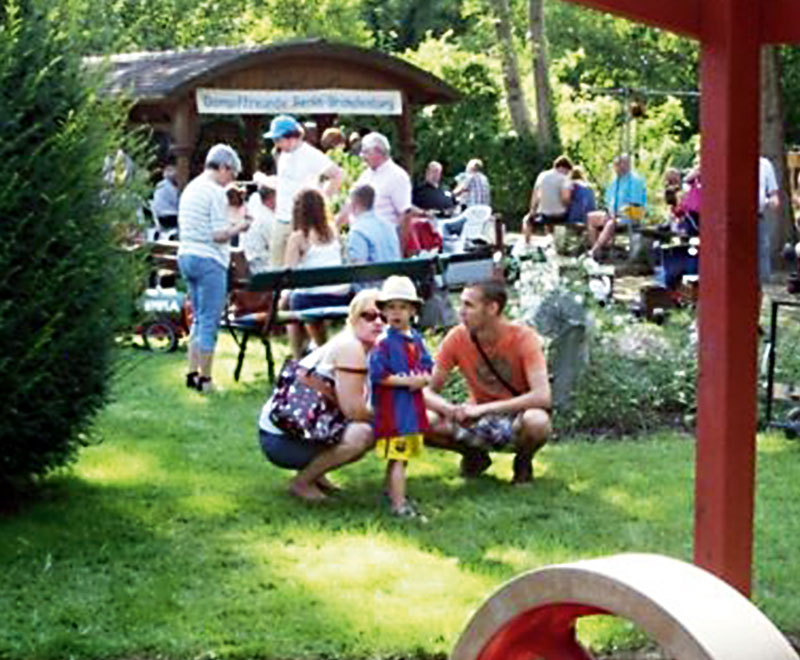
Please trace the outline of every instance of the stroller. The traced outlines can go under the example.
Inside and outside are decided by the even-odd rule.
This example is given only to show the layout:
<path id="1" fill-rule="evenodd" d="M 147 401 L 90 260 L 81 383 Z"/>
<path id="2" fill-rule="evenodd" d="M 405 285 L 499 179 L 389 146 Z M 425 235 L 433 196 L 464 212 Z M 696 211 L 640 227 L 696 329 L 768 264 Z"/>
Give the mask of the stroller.
<path id="1" fill-rule="evenodd" d="M 188 336 L 192 320 L 192 312 L 191 303 L 188 296 L 174 288 L 165 288 L 157 287 L 146 289 L 140 301 L 140 307 L 146 316 L 146 320 L 136 328 L 136 333 L 142 336 L 144 346 L 151 351 L 160 352 L 171 352 L 175 350 L 181 337 Z"/>

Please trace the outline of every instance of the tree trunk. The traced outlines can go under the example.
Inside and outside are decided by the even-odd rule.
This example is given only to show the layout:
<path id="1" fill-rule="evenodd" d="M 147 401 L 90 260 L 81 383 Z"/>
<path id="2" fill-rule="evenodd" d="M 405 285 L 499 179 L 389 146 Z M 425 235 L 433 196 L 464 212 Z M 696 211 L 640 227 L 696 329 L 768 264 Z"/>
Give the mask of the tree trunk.
<path id="1" fill-rule="evenodd" d="M 555 133 L 553 100 L 549 77 L 549 61 L 548 50 L 545 33 L 543 4 L 544 0 L 529 0 L 529 27 L 532 51 L 533 65 L 533 74 L 536 97 L 536 116 L 538 140 L 540 151 L 544 152 L 550 150 L 553 146 Z"/>
<path id="2" fill-rule="evenodd" d="M 779 212 L 768 213 L 771 255 L 774 267 L 782 268 L 781 250 L 785 242 L 790 240 L 793 214 L 788 170 L 786 160 L 784 130 L 784 119 L 780 69 L 780 54 L 777 46 L 763 46 L 761 56 L 761 154 L 769 159 L 774 166 L 777 180 L 781 190 L 781 206 Z"/>
<path id="3" fill-rule="evenodd" d="M 495 28 L 501 52 L 503 67 L 503 78 L 509 110 L 513 127 L 518 135 L 532 135 L 532 125 L 521 84 L 518 66 L 513 40 L 509 0 L 490 0 L 495 12 Z"/>

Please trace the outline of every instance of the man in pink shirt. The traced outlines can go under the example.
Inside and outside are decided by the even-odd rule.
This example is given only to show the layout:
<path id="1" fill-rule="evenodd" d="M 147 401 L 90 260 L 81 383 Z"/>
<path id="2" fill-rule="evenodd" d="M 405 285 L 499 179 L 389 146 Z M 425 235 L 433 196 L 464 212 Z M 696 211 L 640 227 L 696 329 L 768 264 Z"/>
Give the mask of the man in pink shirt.
<path id="1" fill-rule="evenodd" d="M 361 157 L 369 167 L 358 178 L 354 187 L 369 185 L 375 190 L 373 213 L 379 218 L 390 221 L 398 227 L 402 254 L 406 256 L 418 250 L 409 232 L 412 218 L 419 216 L 426 217 L 425 213 L 411 204 L 412 185 L 410 178 L 406 171 L 392 160 L 390 144 L 385 136 L 374 131 L 363 137 L 361 145 Z M 346 224 L 350 220 L 351 208 L 347 203 L 337 218 L 338 224 Z"/>

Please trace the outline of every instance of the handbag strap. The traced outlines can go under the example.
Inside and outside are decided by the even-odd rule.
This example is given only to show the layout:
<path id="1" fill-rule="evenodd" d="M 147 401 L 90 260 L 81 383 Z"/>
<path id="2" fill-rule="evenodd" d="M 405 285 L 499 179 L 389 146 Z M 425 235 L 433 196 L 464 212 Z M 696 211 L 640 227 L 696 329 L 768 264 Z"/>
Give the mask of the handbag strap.
<path id="1" fill-rule="evenodd" d="M 503 386 L 514 396 L 520 396 L 521 392 L 514 387 L 500 374 L 483 349 L 479 342 L 475 333 L 470 333 L 470 337 L 484 361 L 492 373 Z"/>

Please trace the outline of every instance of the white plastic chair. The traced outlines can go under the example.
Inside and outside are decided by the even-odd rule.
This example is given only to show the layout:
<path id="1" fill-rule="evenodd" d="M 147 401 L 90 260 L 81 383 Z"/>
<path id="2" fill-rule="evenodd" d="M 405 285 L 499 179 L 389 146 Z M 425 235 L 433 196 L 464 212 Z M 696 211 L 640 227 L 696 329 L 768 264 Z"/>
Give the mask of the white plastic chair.
<path id="1" fill-rule="evenodd" d="M 462 214 L 465 220 L 462 230 L 458 238 L 454 241 L 451 252 L 462 252 L 468 240 L 480 238 L 485 238 L 485 231 L 487 223 L 491 220 L 492 212 L 492 208 L 488 205 L 474 205 L 467 208 Z"/>

